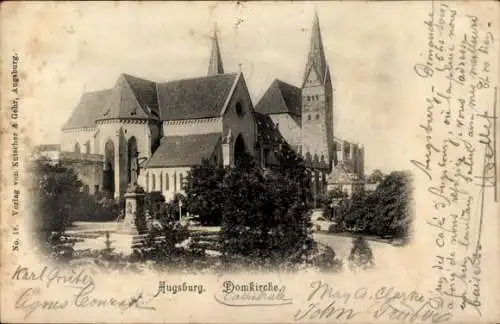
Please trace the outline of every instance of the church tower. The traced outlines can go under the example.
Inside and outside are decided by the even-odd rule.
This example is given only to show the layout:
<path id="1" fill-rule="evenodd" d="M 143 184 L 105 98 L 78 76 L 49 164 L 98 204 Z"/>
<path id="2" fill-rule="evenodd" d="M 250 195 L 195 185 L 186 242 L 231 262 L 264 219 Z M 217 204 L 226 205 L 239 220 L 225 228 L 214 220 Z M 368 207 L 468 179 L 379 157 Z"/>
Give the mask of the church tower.
<path id="1" fill-rule="evenodd" d="M 220 74 L 224 74 L 224 72 L 221 53 L 217 36 L 217 31 L 215 26 L 214 28 L 214 35 L 212 39 L 212 49 L 209 64 L 207 76 L 212 76 Z"/>
<path id="2" fill-rule="evenodd" d="M 312 160 L 323 161 L 330 168 L 332 167 L 334 139 L 333 138 L 333 91 L 331 78 L 329 68 L 325 56 L 321 35 L 318 16 L 315 12 L 309 50 L 302 86 L 302 153 L 304 157 L 310 156 Z"/>

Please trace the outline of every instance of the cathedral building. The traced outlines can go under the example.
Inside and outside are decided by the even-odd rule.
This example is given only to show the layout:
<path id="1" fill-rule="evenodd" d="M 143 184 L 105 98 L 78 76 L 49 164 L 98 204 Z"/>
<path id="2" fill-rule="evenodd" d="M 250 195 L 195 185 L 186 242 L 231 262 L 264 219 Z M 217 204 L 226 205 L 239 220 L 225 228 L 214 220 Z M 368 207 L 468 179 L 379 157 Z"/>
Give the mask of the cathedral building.
<path id="1" fill-rule="evenodd" d="M 264 167 L 277 162 L 275 154 L 281 145 L 286 144 L 302 156 L 312 173 L 313 188 L 316 198 L 325 193 L 328 188 L 340 187 L 347 191 L 362 184 L 364 171 L 364 149 L 334 137 L 333 117 L 334 95 L 332 81 L 323 46 L 318 18 L 315 14 L 303 81 L 298 87 L 279 80 L 273 81 L 262 97 L 254 107 L 242 72 L 234 73 L 225 73 L 218 37 L 214 32 L 207 76 L 164 82 L 154 82 L 126 74 L 120 75 L 113 88 L 83 94 L 73 113 L 62 128 L 61 143 L 61 163 L 66 162 L 76 170 L 90 192 L 105 191 L 116 198 L 124 194 L 132 178 L 133 166 L 132 160 L 138 157 L 140 168 L 138 182 L 148 191 L 161 191 L 168 201 L 177 193 L 182 193 L 186 176 L 191 167 L 206 159 L 214 163 L 230 167 L 242 152 L 251 153 Z"/>

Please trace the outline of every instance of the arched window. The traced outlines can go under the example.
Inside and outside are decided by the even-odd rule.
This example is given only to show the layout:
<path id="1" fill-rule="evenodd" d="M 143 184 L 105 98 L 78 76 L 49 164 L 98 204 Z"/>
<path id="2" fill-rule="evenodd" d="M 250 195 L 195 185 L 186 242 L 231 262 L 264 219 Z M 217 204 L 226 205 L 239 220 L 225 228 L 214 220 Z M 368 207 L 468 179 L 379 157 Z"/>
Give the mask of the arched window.
<path id="1" fill-rule="evenodd" d="M 179 176 L 179 181 L 180 189 L 184 189 L 184 177 L 182 173 L 180 173 Z"/>
<path id="2" fill-rule="evenodd" d="M 319 114 L 316 114 L 316 119 L 318 120 L 320 118 Z"/>
<path id="3" fill-rule="evenodd" d="M 149 175 L 147 172 L 145 176 L 146 180 L 146 191 L 149 191 Z"/>
<path id="4" fill-rule="evenodd" d="M 242 103 L 238 101 L 235 106 L 237 114 L 239 117 L 243 117 L 245 113 L 244 107 L 243 107 Z"/>
<path id="5" fill-rule="evenodd" d="M 308 115 L 308 120 L 311 120 L 311 115 Z"/>
<path id="6" fill-rule="evenodd" d="M 81 153 L 81 151 L 79 143 L 76 143 L 74 148 L 74 152 L 79 153 Z"/>
<path id="7" fill-rule="evenodd" d="M 90 150 L 90 141 L 88 141 L 84 144 L 85 148 L 85 152 L 86 154 L 90 154 L 91 153 Z"/>
<path id="8" fill-rule="evenodd" d="M 152 191 L 156 191 L 156 178 L 155 174 L 152 174 Z"/>
<path id="9" fill-rule="evenodd" d="M 165 175 L 165 190 L 169 190 L 170 189 L 169 180 L 169 175 L 167 172 Z"/>
<path id="10" fill-rule="evenodd" d="M 162 191 L 163 189 L 163 175 L 160 171 L 159 178 L 159 191 Z"/>

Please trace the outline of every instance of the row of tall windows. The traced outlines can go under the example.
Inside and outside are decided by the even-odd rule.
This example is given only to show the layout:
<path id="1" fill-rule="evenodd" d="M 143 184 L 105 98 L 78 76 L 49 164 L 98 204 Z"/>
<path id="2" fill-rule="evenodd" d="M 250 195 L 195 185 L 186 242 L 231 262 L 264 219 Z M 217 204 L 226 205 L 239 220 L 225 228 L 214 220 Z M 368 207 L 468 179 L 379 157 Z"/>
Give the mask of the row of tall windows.
<path id="1" fill-rule="evenodd" d="M 153 174 L 146 174 L 146 186 L 149 191 L 166 191 L 170 190 L 171 186 L 176 186 L 176 180 L 177 173 L 175 173 L 171 176 L 167 173 L 160 172 L 159 174 L 151 173 Z M 180 184 L 180 188 L 182 191 L 185 187 L 185 178 L 183 173 L 178 173 L 178 183 Z M 173 181 L 173 184 L 170 183 Z"/>

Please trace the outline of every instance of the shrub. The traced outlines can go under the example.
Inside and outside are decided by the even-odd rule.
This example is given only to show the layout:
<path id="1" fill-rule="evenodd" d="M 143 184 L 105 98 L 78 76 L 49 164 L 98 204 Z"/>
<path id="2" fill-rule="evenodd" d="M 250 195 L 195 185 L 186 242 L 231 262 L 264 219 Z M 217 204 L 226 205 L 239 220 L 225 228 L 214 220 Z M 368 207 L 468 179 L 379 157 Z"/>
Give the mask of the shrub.
<path id="1" fill-rule="evenodd" d="M 160 217 L 159 213 L 160 211 L 161 206 L 165 203 L 165 198 L 161 192 L 159 191 L 155 191 L 153 192 L 147 192 L 144 197 L 144 210 L 149 214 L 151 218 L 155 219 Z"/>
<path id="2" fill-rule="evenodd" d="M 329 226 L 328 231 L 330 233 L 339 233 L 343 231 L 344 231 L 344 229 L 342 225 L 338 223 L 334 223 Z"/>
<path id="3" fill-rule="evenodd" d="M 349 264 L 349 268 L 352 270 L 367 270 L 373 268 L 374 266 L 373 254 L 365 238 L 360 236 L 353 239 L 353 245 L 348 258 Z"/>
<path id="4" fill-rule="evenodd" d="M 147 199 L 148 210 L 152 210 L 147 228 L 147 232 L 142 246 L 134 251 L 135 258 L 154 260 L 158 262 L 165 262 L 170 261 L 182 251 L 175 246 L 179 243 L 188 238 L 188 231 L 186 226 L 182 226 L 179 221 L 177 215 L 174 211 L 175 207 L 175 201 L 167 203 L 163 202 L 160 196 L 155 193 L 151 193 Z M 178 196 L 176 201 L 178 202 L 182 196 Z M 145 203 L 146 206 L 146 198 Z"/>
<path id="5" fill-rule="evenodd" d="M 310 263 L 317 268 L 323 271 L 333 272 L 337 272 L 342 270 L 343 264 L 342 260 L 337 259 L 334 250 L 330 247 L 324 244 L 319 244 L 319 242 L 314 250 L 315 253 L 312 256 Z"/>

